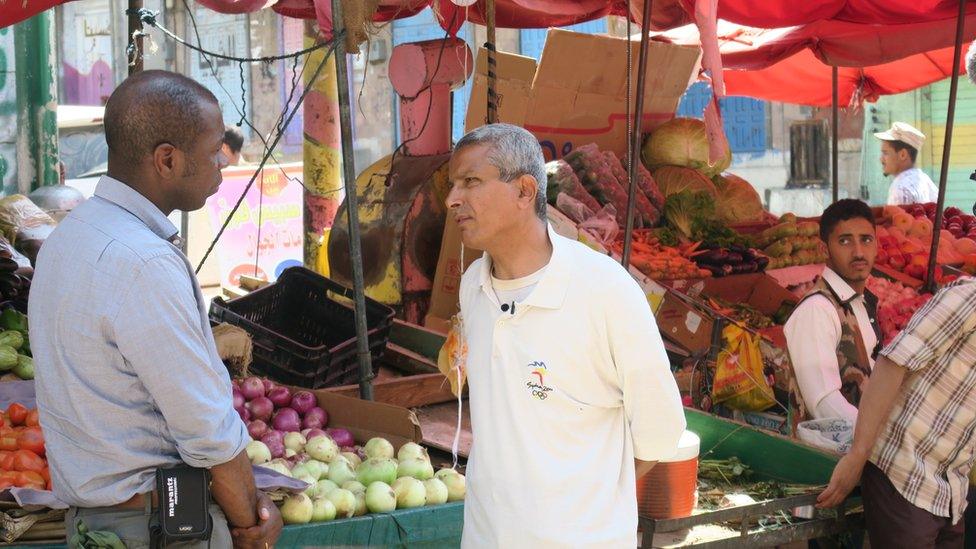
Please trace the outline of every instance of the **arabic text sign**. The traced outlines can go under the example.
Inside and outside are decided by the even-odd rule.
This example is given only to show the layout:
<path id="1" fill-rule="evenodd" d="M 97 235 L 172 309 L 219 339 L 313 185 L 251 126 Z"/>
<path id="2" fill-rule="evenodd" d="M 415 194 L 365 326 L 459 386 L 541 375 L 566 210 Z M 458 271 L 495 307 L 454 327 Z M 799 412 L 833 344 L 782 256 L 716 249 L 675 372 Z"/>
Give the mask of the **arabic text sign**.
<path id="1" fill-rule="evenodd" d="M 241 275 L 255 276 L 265 280 L 275 280 L 285 268 L 303 263 L 303 188 L 299 182 L 302 176 L 302 164 L 291 164 L 279 166 L 266 166 L 256 179 L 254 184 L 224 232 L 216 248 L 222 284 L 237 286 Z M 246 187 L 253 173 L 253 167 L 225 169 L 223 182 L 218 192 L 207 200 L 207 211 L 214 234 L 218 232 Z M 259 222 L 261 226 L 260 235 L 258 230 Z"/>

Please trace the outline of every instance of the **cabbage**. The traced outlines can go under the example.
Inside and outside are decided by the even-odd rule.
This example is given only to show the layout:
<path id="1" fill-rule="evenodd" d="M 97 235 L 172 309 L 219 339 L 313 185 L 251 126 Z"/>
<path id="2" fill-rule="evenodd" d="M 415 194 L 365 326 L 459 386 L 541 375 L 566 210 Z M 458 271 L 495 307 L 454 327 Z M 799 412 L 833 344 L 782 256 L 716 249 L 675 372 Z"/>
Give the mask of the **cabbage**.
<path id="1" fill-rule="evenodd" d="M 691 118 L 675 118 L 655 129 L 645 141 L 642 150 L 642 158 L 645 165 L 651 170 L 666 165 L 686 167 L 699 170 L 709 178 L 722 172 L 731 165 L 731 152 L 727 147 L 724 155 L 712 166 L 709 162 L 709 144 L 705 124 L 702 120 Z"/>
<path id="2" fill-rule="evenodd" d="M 654 180 L 665 197 L 687 190 L 693 192 L 705 192 L 713 198 L 717 198 L 717 189 L 710 179 L 694 169 L 674 166 L 662 166 L 653 171 Z"/>
<path id="3" fill-rule="evenodd" d="M 718 194 L 716 202 L 718 214 L 721 220 L 727 223 L 743 223 L 761 221 L 764 216 L 764 209 L 758 192 L 746 181 L 740 177 L 732 174 L 727 173 L 715 177 L 714 181 Z"/>

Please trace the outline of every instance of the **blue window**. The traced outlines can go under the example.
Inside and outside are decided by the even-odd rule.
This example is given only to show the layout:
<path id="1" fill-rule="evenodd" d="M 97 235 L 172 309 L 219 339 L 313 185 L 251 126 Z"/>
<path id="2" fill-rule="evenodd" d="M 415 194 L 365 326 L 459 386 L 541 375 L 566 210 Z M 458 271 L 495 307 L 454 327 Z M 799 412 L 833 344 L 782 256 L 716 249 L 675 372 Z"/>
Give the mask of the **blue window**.
<path id="1" fill-rule="evenodd" d="M 766 102 L 746 97 L 726 97 L 720 101 L 724 129 L 733 152 L 761 152 L 765 150 L 767 141 Z M 682 98 L 677 111 L 678 116 L 701 118 L 708 102 L 711 98 L 711 88 L 706 82 L 697 82 L 690 87 Z"/>
<path id="2" fill-rule="evenodd" d="M 544 46 L 548 29 L 524 29 L 520 31 L 520 49 L 522 55 L 535 58 L 536 60 L 540 59 Z M 594 20 L 565 27 L 563 29 L 581 33 L 594 34 L 607 33 L 607 20 L 605 19 Z"/>

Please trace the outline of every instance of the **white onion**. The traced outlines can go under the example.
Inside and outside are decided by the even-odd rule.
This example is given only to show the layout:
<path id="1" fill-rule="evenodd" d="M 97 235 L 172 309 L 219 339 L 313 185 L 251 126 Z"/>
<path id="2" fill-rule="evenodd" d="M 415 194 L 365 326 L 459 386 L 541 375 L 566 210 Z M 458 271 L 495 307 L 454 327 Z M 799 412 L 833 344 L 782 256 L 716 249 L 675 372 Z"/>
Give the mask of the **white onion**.
<path id="1" fill-rule="evenodd" d="M 246 454 L 253 465 L 259 465 L 270 462 L 272 458 L 270 449 L 263 443 L 259 441 L 251 441 L 246 447 Z"/>
<path id="2" fill-rule="evenodd" d="M 306 453 L 312 458 L 325 463 L 331 462 L 339 453 L 339 448 L 333 440 L 326 436 L 316 436 L 306 442 L 305 449 Z"/>
<path id="3" fill-rule="evenodd" d="M 356 508 L 356 499 L 354 494 L 350 491 L 339 488 L 331 492 L 325 497 L 332 502 L 336 509 L 336 516 L 339 518 L 349 518 L 354 515 Z"/>
<path id="4" fill-rule="evenodd" d="M 403 477 L 398 479 L 392 486 L 397 498 L 397 509 L 415 508 L 423 506 L 426 502 L 426 489 L 421 481 L 411 477 Z"/>
<path id="5" fill-rule="evenodd" d="M 393 458 L 395 454 L 394 448 L 390 442 L 383 438 L 379 437 L 376 437 L 369 440 L 364 447 L 364 450 L 367 458 Z"/>
<path id="6" fill-rule="evenodd" d="M 446 503 L 448 499 L 449 495 L 447 487 L 440 479 L 432 478 L 424 481 L 424 486 L 426 490 L 426 505 L 436 505 Z"/>
<path id="7" fill-rule="evenodd" d="M 445 468 L 440 470 L 436 473 L 435 478 L 439 479 L 444 483 L 448 490 L 448 501 L 460 501 L 464 499 L 466 492 L 466 479 L 463 475 L 452 469 Z"/>
<path id="8" fill-rule="evenodd" d="M 396 457 L 400 461 L 413 458 L 421 458 L 429 461 L 429 456 L 427 450 L 423 447 L 413 442 L 409 442 L 400 447 Z"/>
<path id="9" fill-rule="evenodd" d="M 396 509 L 397 499 L 396 494 L 389 484 L 382 482 L 374 482 L 367 487 L 365 494 L 365 500 L 368 511 L 374 513 L 381 513 L 390 512 Z"/>
<path id="10" fill-rule="evenodd" d="M 396 462 L 392 459 L 378 458 L 371 458 L 363 462 L 357 469 L 357 480 L 364 485 L 368 487 L 373 483 L 379 481 L 387 484 L 391 484 L 396 480 L 398 467 Z"/>
<path id="11" fill-rule="evenodd" d="M 361 464 L 362 460 L 359 455 L 354 452 L 343 452 L 339 455 L 341 455 L 351 462 L 354 468 L 358 468 Z"/>
<path id="12" fill-rule="evenodd" d="M 399 461 L 397 475 L 398 477 L 412 477 L 422 481 L 433 478 L 434 474 L 433 468 L 431 464 L 428 460 L 421 458 L 409 458 Z"/>
<path id="13" fill-rule="evenodd" d="M 340 486 L 344 483 L 352 480 L 356 480 L 357 476 L 354 469 L 347 459 L 341 456 L 336 456 L 329 464 L 328 478 Z"/>
<path id="14" fill-rule="evenodd" d="M 284 435 L 284 445 L 286 449 L 292 450 L 297 454 L 302 454 L 305 450 L 305 446 L 307 442 L 305 438 L 301 433 L 295 432 L 289 432 Z"/>
<path id="15" fill-rule="evenodd" d="M 334 520 L 336 516 L 336 509 L 333 503 L 326 498 L 322 497 L 312 498 L 313 510 L 311 520 L 313 522 L 321 522 Z"/>
<path id="16" fill-rule="evenodd" d="M 296 494 L 288 497 L 284 502 L 281 508 L 281 516 L 285 524 L 305 524 L 311 521 L 314 508 L 312 501 L 306 494 Z"/>
<path id="17" fill-rule="evenodd" d="M 348 490 L 354 493 L 365 492 L 366 488 L 363 484 L 355 480 L 351 480 L 342 484 L 341 488 Z"/>

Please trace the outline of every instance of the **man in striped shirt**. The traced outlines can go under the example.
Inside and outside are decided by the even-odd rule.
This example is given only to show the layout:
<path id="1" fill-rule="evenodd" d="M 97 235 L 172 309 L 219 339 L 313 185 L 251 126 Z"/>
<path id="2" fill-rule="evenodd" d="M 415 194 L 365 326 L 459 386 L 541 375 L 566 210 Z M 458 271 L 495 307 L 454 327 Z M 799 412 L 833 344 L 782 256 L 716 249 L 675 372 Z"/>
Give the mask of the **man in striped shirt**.
<path id="1" fill-rule="evenodd" d="M 889 548 L 962 547 L 964 524 L 961 520 L 966 507 L 969 484 L 967 476 L 973 465 L 976 448 L 976 279 L 964 278 L 943 289 L 913 317 L 906 329 L 882 352 L 862 397 L 852 450 L 836 466 L 829 485 L 818 500 L 821 507 L 833 507 L 840 503 L 861 479 L 867 527 L 873 546 Z"/>

